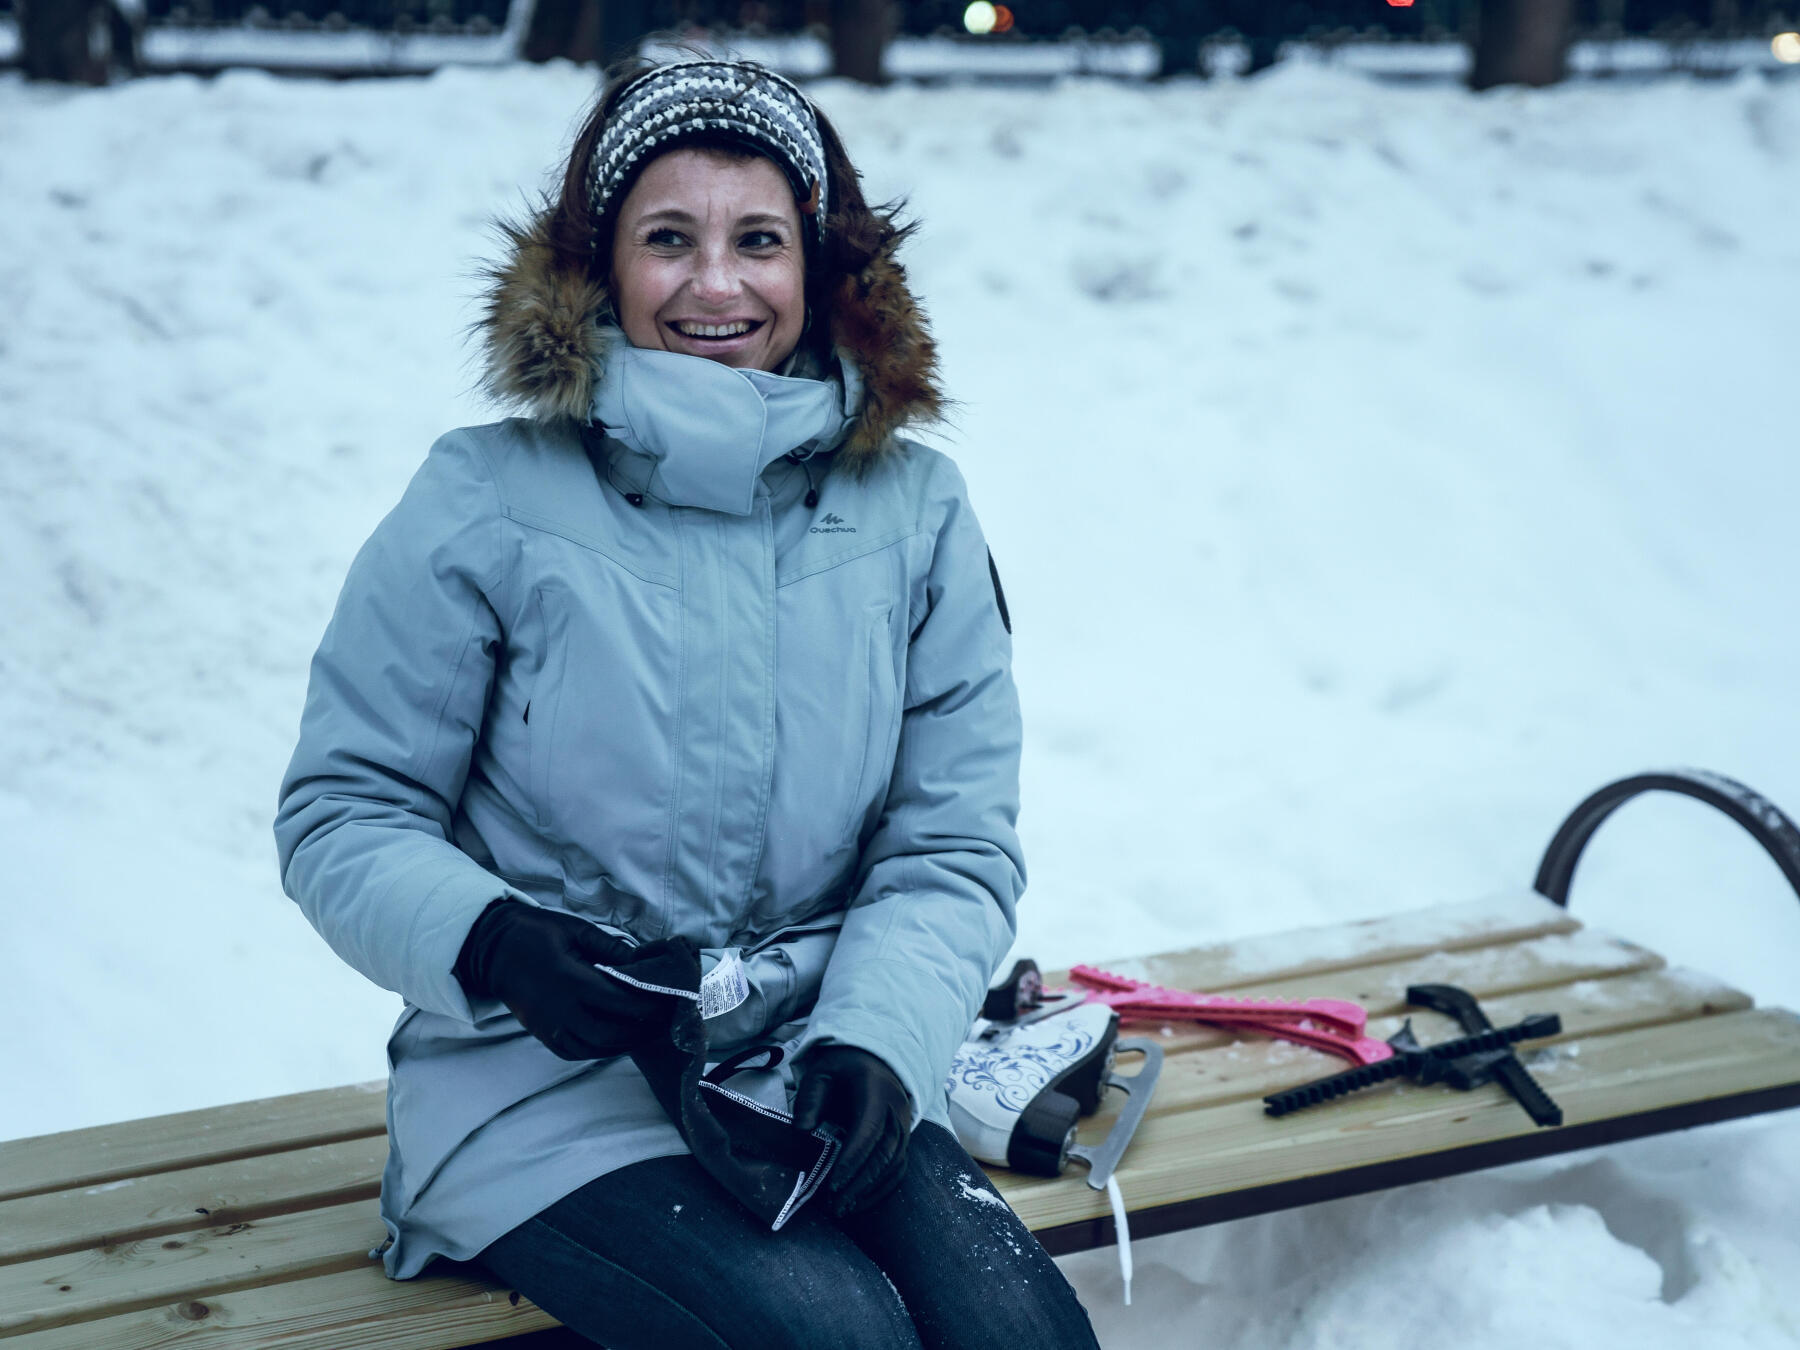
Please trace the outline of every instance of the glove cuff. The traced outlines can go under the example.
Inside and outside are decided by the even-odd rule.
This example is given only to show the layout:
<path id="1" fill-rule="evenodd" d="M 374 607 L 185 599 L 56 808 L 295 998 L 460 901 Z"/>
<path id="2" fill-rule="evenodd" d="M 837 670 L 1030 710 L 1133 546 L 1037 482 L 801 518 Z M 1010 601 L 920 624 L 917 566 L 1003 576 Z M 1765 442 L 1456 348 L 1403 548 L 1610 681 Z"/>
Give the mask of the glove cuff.
<path id="1" fill-rule="evenodd" d="M 471 926 L 451 971 L 469 998 L 489 998 L 497 996 L 489 982 L 493 955 L 515 916 L 510 911 L 532 908 L 508 896 L 502 896 L 490 903 Z"/>

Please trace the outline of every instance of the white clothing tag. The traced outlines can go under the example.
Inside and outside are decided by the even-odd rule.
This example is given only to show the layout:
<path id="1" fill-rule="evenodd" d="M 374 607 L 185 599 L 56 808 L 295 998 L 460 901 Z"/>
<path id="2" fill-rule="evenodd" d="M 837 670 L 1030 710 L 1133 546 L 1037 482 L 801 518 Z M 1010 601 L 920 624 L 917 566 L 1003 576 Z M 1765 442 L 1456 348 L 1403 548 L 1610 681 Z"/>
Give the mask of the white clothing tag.
<path id="1" fill-rule="evenodd" d="M 703 1019 L 712 1019 L 734 1010 L 749 997 L 750 985 L 740 957 L 739 948 L 727 948 L 718 963 L 703 977 L 700 987 L 700 1009 Z"/>

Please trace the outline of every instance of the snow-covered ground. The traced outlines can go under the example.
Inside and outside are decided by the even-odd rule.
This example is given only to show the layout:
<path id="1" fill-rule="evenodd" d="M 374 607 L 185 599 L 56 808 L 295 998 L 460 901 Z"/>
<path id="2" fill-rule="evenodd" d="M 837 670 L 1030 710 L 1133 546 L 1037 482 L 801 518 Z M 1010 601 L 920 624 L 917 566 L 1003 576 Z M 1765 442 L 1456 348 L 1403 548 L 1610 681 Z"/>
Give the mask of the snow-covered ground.
<path id="1" fill-rule="evenodd" d="M 1800 83 L 1762 78 L 1469 95 L 1285 66 L 1253 81 L 1147 87 L 1075 82 L 1038 90 L 815 87 L 881 197 L 905 193 L 927 226 L 910 251 L 962 408 L 952 437 L 1007 582 L 1027 716 L 1026 837 L 1033 872 L 1020 947 L 1052 965 L 1368 915 L 1525 885 L 1560 814 L 1611 776 L 1670 762 L 1715 767 L 1800 808 L 1796 500 L 1800 500 Z M 557 68 L 450 71 L 424 80 L 308 85 L 243 73 L 71 93 L 0 80 L 0 847 L 6 873 L 0 1138 L 379 1076 L 394 999 L 341 966 L 279 893 L 268 827 L 312 652 L 350 555 L 441 429 L 485 418 L 462 341 L 489 214 L 543 185 L 591 88 L 586 72 Z M 1109 1253 L 1067 1260 L 1112 1347 L 1635 1346 L 1798 1347 L 1800 1133 L 1791 1114 L 1140 1243 L 1135 1306 L 1121 1308 Z M 1632 804 L 1599 836 L 1575 885 L 1578 914 L 1800 1008 L 1800 912 L 1772 865 L 1725 819 L 1673 798 Z"/>

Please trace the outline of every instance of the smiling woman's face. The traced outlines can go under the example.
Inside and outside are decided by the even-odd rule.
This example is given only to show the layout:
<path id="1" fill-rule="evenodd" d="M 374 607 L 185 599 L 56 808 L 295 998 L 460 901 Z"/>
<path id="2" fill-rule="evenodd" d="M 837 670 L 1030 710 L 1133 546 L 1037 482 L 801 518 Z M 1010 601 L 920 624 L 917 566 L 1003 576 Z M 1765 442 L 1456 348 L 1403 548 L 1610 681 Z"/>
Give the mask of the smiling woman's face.
<path id="1" fill-rule="evenodd" d="M 645 168 L 620 206 L 612 255 L 614 303 L 625 335 L 634 346 L 705 357 L 733 367 L 773 370 L 794 350 L 802 331 L 805 307 L 803 250 L 798 209 L 786 179 L 775 163 L 759 155 L 741 158 L 702 148 L 684 148 L 662 154 Z"/>

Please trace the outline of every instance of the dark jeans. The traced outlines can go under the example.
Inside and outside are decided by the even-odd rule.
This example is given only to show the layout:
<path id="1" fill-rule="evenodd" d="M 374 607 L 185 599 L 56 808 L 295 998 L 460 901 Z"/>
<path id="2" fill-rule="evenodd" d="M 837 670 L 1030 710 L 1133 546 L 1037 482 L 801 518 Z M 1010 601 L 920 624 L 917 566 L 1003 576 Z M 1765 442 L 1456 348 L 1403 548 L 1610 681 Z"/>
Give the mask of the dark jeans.
<path id="1" fill-rule="evenodd" d="M 779 1232 L 768 1231 L 688 1156 L 658 1159 L 622 1168 L 583 1187 L 491 1244 L 478 1258 L 494 1275 L 574 1330 L 611 1350 L 885 1350 L 902 1347 L 946 1350 L 1014 1344 L 1035 1350 L 1098 1349 L 1088 1318 L 1060 1271 L 948 1130 L 926 1123 L 912 1133 L 904 1180 L 883 1202 L 840 1221 L 830 1217 L 827 1195 L 814 1200 Z"/>

